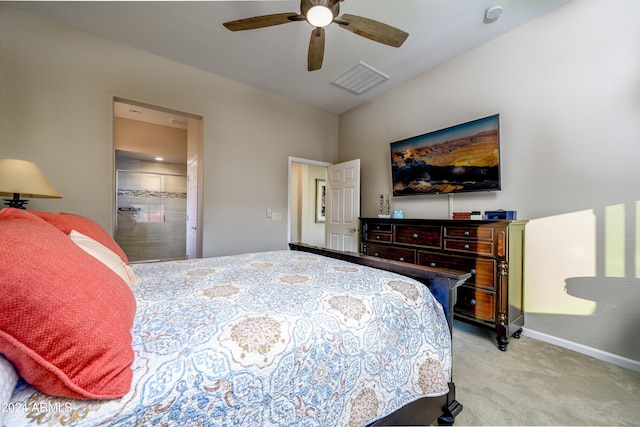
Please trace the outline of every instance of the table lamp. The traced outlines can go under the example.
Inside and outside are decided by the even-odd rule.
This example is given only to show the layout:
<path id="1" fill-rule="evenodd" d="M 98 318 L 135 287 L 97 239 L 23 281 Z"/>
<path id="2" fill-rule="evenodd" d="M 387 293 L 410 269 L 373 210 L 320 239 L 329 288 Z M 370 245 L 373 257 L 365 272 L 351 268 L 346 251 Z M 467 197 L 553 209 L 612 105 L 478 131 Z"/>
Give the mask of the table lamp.
<path id="1" fill-rule="evenodd" d="M 21 199 L 21 197 L 34 198 L 61 198 L 62 196 L 55 190 L 36 165 L 31 162 L 17 159 L 0 159 L 0 196 L 12 196 L 12 199 L 4 199 L 7 206 L 24 210 L 28 200 Z"/>

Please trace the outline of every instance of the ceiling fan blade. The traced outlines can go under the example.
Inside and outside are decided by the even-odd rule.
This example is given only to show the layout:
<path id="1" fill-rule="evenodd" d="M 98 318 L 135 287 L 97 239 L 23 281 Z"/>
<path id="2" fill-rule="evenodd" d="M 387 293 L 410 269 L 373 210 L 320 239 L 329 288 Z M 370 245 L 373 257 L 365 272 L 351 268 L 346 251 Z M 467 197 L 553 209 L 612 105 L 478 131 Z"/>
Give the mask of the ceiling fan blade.
<path id="1" fill-rule="evenodd" d="M 336 21 L 341 27 L 351 32 L 366 38 L 394 47 L 400 47 L 405 41 L 409 34 L 397 28 L 374 20 L 353 15 L 345 14 L 339 18 L 350 22 L 346 24 Z"/>
<path id="2" fill-rule="evenodd" d="M 273 26 L 291 22 L 296 19 L 299 15 L 298 13 L 282 13 L 280 14 L 275 14 L 259 16 L 232 21 L 227 22 L 223 24 L 226 28 L 232 31 L 236 31 L 249 30 Z"/>
<path id="3" fill-rule="evenodd" d="M 325 33 L 324 28 L 315 28 L 312 32 L 309 45 L 308 60 L 308 71 L 312 71 L 320 69 L 322 66 L 324 54 L 325 42 Z"/>

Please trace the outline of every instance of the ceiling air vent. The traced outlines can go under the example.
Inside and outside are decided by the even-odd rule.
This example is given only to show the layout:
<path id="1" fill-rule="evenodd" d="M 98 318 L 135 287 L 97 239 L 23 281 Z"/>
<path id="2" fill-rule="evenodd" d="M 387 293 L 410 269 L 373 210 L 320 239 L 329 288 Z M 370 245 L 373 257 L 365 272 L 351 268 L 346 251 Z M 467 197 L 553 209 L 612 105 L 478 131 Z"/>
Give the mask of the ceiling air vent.
<path id="1" fill-rule="evenodd" d="M 175 118 L 171 118 L 169 121 L 169 123 L 170 123 L 177 126 L 186 126 L 188 122 L 187 120 L 180 120 Z"/>
<path id="2" fill-rule="evenodd" d="M 331 83 L 341 88 L 358 95 L 367 91 L 389 79 L 389 76 L 384 74 L 370 66 L 362 62 L 361 62 L 337 78 Z"/>

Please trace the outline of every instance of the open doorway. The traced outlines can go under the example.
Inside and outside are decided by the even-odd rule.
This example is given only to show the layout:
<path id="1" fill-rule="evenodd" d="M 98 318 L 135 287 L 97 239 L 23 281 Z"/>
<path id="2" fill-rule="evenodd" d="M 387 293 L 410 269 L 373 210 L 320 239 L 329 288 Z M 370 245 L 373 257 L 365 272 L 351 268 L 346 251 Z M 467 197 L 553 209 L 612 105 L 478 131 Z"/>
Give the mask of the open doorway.
<path id="1" fill-rule="evenodd" d="M 325 219 L 323 201 L 323 185 L 326 181 L 326 169 L 332 163 L 289 157 L 289 169 L 288 242 L 300 242 L 322 247 L 326 247 L 325 240 Z"/>
<path id="2" fill-rule="evenodd" d="M 202 204 L 201 168 L 198 164 L 202 147 L 202 117 L 120 99 L 114 99 L 114 112 L 115 188 L 115 201 L 114 230 L 116 239 L 132 262 L 193 258 L 201 256 L 202 240 L 200 231 Z"/>

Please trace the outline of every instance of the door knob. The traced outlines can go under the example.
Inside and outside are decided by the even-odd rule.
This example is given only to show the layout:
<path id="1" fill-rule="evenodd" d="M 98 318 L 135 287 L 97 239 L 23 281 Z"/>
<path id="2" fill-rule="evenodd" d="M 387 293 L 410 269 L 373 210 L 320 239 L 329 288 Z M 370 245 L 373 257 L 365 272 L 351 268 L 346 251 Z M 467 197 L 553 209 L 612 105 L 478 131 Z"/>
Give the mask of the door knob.
<path id="1" fill-rule="evenodd" d="M 357 228 L 353 227 L 355 228 L 351 228 L 347 230 L 351 233 L 355 233 L 357 230 Z"/>

